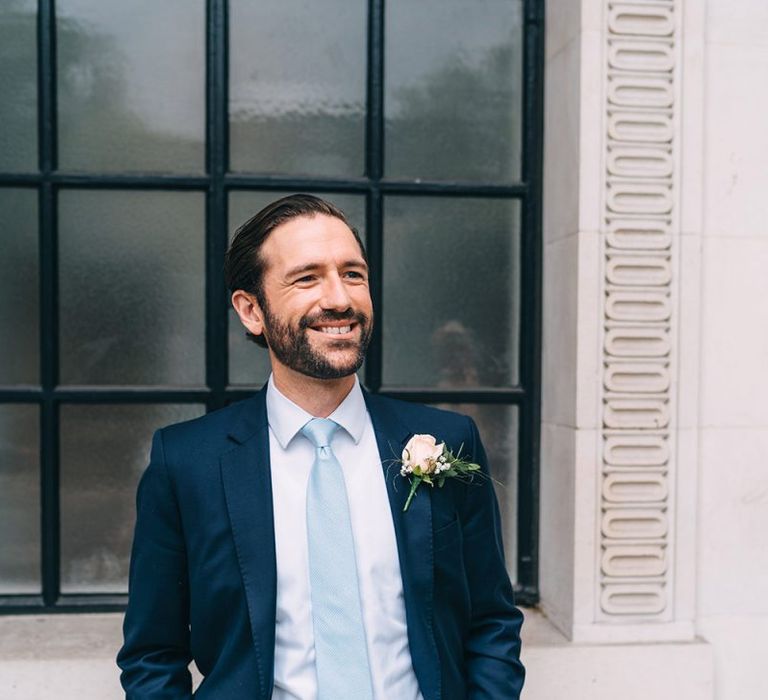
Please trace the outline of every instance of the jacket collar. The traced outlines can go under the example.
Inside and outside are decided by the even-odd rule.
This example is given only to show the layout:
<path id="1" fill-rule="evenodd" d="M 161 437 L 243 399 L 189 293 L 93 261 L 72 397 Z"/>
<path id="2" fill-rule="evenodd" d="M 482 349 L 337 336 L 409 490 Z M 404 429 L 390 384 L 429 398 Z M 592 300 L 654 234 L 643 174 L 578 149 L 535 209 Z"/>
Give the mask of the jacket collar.
<path id="1" fill-rule="evenodd" d="M 228 432 L 228 437 L 239 444 L 243 444 L 259 431 L 267 427 L 266 396 L 267 385 L 265 384 L 260 391 L 239 403 L 240 410 L 234 422 Z"/>

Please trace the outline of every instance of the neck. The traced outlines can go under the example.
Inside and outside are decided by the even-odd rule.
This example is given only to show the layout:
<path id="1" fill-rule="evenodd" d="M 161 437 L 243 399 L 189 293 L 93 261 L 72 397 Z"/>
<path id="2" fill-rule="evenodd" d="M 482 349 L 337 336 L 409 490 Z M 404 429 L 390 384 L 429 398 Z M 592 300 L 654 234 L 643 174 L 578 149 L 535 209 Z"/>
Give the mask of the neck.
<path id="1" fill-rule="evenodd" d="M 276 362 L 272 362 L 273 377 L 276 388 L 287 398 L 315 417 L 326 418 L 337 408 L 350 392 L 355 383 L 355 375 L 353 374 L 337 379 L 318 379 L 301 374 Z"/>

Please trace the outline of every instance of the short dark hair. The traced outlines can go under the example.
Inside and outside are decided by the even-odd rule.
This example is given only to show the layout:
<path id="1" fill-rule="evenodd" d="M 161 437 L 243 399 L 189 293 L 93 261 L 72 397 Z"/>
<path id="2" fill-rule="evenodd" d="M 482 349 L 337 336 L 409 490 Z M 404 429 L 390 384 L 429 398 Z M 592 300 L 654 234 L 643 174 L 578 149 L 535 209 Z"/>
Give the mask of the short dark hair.
<path id="1" fill-rule="evenodd" d="M 254 294 L 263 311 L 268 310 L 263 285 L 263 278 L 266 263 L 260 253 L 261 248 L 273 230 L 279 226 L 293 219 L 301 217 L 313 217 L 319 214 L 333 217 L 339 219 L 349 227 L 360 247 L 362 256 L 367 261 L 364 247 L 358 232 L 350 223 L 343 211 L 332 203 L 310 194 L 292 194 L 270 203 L 238 228 L 225 255 L 224 268 L 225 281 L 231 295 L 235 290 L 242 290 Z M 256 336 L 246 331 L 248 338 L 263 347 L 267 347 L 263 334 Z"/>

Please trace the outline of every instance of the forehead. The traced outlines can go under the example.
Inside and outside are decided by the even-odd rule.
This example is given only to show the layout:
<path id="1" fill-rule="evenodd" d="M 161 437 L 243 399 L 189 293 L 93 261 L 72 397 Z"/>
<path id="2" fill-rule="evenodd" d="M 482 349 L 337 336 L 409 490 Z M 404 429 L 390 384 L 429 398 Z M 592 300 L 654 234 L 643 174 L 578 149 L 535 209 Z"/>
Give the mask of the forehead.
<path id="1" fill-rule="evenodd" d="M 349 226 L 336 217 L 320 214 L 312 216 L 302 216 L 294 218 L 275 228 L 263 244 L 261 252 L 267 268 L 277 270 L 308 262 L 316 262 L 320 264 L 332 264 L 339 261 L 358 259 L 362 262 L 363 258 L 359 244 Z"/>

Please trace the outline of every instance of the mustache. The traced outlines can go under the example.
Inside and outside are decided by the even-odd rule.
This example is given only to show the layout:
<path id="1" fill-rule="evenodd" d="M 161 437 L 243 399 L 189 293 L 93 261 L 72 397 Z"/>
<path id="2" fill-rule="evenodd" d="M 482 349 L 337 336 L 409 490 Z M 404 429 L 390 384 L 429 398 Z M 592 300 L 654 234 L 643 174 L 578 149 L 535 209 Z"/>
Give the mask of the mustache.
<path id="1" fill-rule="evenodd" d="M 325 322 L 342 321 L 347 320 L 354 321 L 365 327 L 368 323 L 369 317 L 363 313 L 354 311 L 350 308 L 342 312 L 338 312 L 329 310 L 315 315 L 302 317 L 299 322 L 300 329 L 306 329 L 314 325 Z"/>

